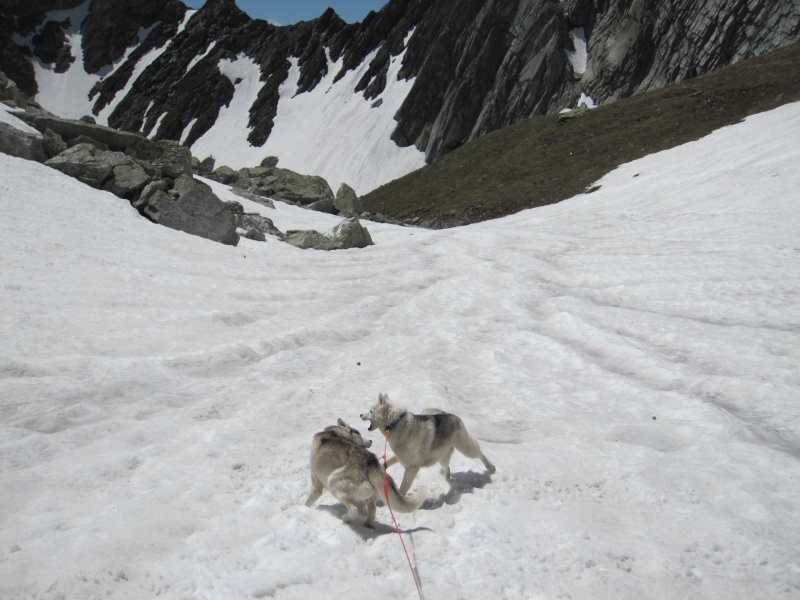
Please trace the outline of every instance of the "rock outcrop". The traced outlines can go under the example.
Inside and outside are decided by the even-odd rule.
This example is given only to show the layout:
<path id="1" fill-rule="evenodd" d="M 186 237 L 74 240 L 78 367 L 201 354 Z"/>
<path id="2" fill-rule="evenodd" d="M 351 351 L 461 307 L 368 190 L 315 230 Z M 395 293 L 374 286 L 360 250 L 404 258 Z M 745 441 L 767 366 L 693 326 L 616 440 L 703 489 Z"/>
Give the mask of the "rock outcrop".
<path id="1" fill-rule="evenodd" d="M 90 117 L 76 120 L 61 119 L 43 110 L 24 95 L 0 71 L 0 100 L 13 107 L 20 120 L 19 127 L 0 122 L 0 152 L 40 162 L 97 189 L 103 189 L 129 201 L 142 215 L 155 223 L 229 245 L 237 245 L 241 236 L 263 242 L 270 236 L 302 248 L 328 250 L 364 247 L 373 243 L 368 231 L 354 218 L 347 219 L 335 227 L 331 236 L 312 231 L 281 232 L 268 217 L 255 213 L 246 213 L 240 202 L 222 202 L 207 184 L 193 177 L 193 170 L 213 168 L 213 161 L 205 161 L 205 166 L 191 156 L 187 148 L 171 140 L 152 141 L 142 136 L 98 125 Z M 234 171 L 223 166 L 210 174 L 218 179 L 237 184 L 233 191 L 244 197 L 274 209 L 273 199 L 264 196 L 280 194 L 288 201 L 310 208 L 322 202 L 329 203 L 333 211 L 334 198 L 328 183 L 320 177 L 306 176 L 276 167 L 277 161 L 271 158 L 262 166 Z M 348 193 L 344 185 L 339 195 Z"/>
<path id="2" fill-rule="evenodd" d="M 131 202 L 142 214 L 153 222 L 229 245 L 236 245 L 239 240 L 236 220 L 226 204 L 215 195 L 207 185 L 192 177 L 192 158 L 187 148 L 171 140 L 152 141 L 142 136 L 94 124 L 91 119 L 66 120 L 47 113 L 23 97 L 16 98 L 25 108 L 18 107 L 17 115 L 39 131 L 41 135 L 36 135 L 0 122 L 0 151 L 46 164 L 92 187 L 108 191 Z M 15 100 L 4 100 L 16 105 Z"/>
<path id="3" fill-rule="evenodd" d="M 264 161 L 261 166 L 241 169 L 235 171 L 224 164 L 207 175 L 211 179 L 232 187 L 238 193 L 244 194 L 251 199 L 258 197 L 272 198 L 322 212 L 347 216 L 359 216 L 363 210 L 357 196 L 350 186 L 343 183 L 335 197 L 327 181 L 319 176 L 306 175 L 273 166 L 262 166 L 266 163 L 271 164 L 276 161 Z"/>

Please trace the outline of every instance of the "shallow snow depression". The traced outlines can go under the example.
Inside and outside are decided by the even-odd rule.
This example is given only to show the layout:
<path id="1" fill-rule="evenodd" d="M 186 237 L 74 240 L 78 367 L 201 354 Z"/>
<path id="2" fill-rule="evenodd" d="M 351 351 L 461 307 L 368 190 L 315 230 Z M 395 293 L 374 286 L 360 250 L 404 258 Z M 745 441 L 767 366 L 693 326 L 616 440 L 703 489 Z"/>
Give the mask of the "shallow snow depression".
<path id="1" fill-rule="evenodd" d="M 428 493 L 427 507 L 399 519 L 426 598 L 719 599 L 797 598 L 800 594 L 800 338 L 800 204 L 800 105 L 794 104 L 717 132 L 705 139 L 625 165 L 601 180 L 598 192 L 487 223 L 437 232 L 368 223 L 375 247 L 328 253 L 300 250 L 273 240 L 228 247 L 148 223 L 125 202 L 36 164 L 0 155 L 0 337 L 0 598 L 416 598 L 417 594 L 385 507 L 379 508 L 377 530 L 341 524 L 343 509 L 327 492 L 313 509 L 302 506 L 308 492 L 308 448 L 313 434 L 341 417 L 368 435 L 358 418 L 383 391 L 413 411 L 432 405 L 458 413 L 499 471 L 490 478 L 477 462 L 455 455 L 451 486 L 435 468 L 421 471 L 413 487 Z M 249 204 L 213 183 L 219 194 L 272 217 L 280 228 L 330 229 L 337 220 L 278 203 L 275 210 Z"/>

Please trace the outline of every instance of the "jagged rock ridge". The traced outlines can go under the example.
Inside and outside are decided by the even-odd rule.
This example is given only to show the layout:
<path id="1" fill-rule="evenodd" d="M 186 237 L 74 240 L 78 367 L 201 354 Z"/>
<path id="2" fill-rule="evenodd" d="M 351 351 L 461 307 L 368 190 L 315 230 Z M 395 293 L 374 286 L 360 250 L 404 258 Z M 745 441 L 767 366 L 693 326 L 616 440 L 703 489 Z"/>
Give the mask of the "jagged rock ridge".
<path id="1" fill-rule="evenodd" d="M 219 62 L 246 55 L 260 67 L 260 89 L 248 112 L 248 143 L 259 148 L 273 133 L 280 95 L 295 57 L 299 68 L 297 94 L 313 91 L 334 63 L 340 65 L 336 80 L 357 69 L 364 69 L 352 92 L 379 107 L 392 61 L 403 54 L 399 78 L 414 81 L 396 114 L 391 137 L 400 146 L 416 146 L 431 161 L 470 140 L 534 115 L 552 113 L 574 105 L 583 92 L 600 104 L 690 78 L 800 39 L 800 3 L 762 0 L 677 0 L 667 3 L 650 0 L 470 0 L 390 0 L 378 13 L 370 13 L 362 23 L 346 24 L 330 9 L 317 19 L 282 28 L 249 17 L 230 0 L 211 0 L 187 22 L 186 7 L 177 0 L 91 0 L 87 17 L 80 25 L 84 70 L 99 75 L 121 60 L 91 91 L 93 114 L 114 105 L 106 124 L 160 139 L 180 140 L 189 147 L 209 130 L 234 97 L 236 82 L 220 73 Z M 72 24 L 52 22 L 41 26 L 48 11 L 76 8 L 82 0 L 9 0 L 0 11 L 0 67 L 29 95 L 37 91 L 31 59 L 51 64 L 55 70 L 69 68 L 71 55 L 64 31 Z M 141 57 L 168 44 L 168 48 L 131 81 Z"/>

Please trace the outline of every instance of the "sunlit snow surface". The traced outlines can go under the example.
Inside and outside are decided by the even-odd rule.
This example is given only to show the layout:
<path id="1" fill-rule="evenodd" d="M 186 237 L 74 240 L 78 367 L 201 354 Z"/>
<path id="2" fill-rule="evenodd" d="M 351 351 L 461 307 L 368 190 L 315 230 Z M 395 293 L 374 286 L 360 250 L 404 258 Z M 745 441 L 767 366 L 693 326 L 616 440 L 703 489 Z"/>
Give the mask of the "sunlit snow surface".
<path id="1" fill-rule="evenodd" d="M 690 144 L 624 165 L 601 180 L 598 192 L 490 222 L 440 232 L 367 223 L 376 245 L 366 249 L 331 252 L 302 251 L 272 239 L 229 247 L 151 224 L 124 201 L 36 164 L 0 154 L 0 598 L 409 599 L 418 597 L 386 507 L 380 507 L 376 531 L 341 523 L 342 506 L 327 492 L 313 508 L 302 506 L 308 491 L 308 448 L 313 434 L 342 417 L 370 437 L 378 454 L 384 445 L 357 418 L 383 392 L 414 411 L 431 405 L 458 413 L 499 470 L 489 478 L 480 463 L 455 454 L 451 486 L 435 468 L 423 470 L 414 485 L 431 499 L 422 511 L 398 517 L 426 599 L 786 599 L 800 596 L 800 203 L 800 103 L 752 118 Z M 274 211 L 241 199 L 214 183 L 217 193 L 271 217 L 280 228 L 332 228 L 336 218 L 277 203 Z"/>

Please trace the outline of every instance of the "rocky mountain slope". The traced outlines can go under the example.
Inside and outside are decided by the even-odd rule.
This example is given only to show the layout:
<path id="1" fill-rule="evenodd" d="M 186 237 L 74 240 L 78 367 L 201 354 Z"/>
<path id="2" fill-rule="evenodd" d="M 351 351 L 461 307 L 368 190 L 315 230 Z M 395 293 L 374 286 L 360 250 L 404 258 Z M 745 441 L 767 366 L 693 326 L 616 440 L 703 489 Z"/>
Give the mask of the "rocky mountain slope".
<path id="1" fill-rule="evenodd" d="M 675 85 L 644 93 L 591 110 L 574 111 L 559 115 L 536 116 L 479 138 L 453 151 L 434 163 L 378 188 L 361 198 L 365 210 L 424 227 L 443 228 L 482 221 L 553 203 L 581 194 L 595 191 L 592 184 L 621 164 L 706 136 L 716 129 L 737 123 L 747 116 L 770 110 L 787 103 L 800 101 L 800 42 Z"/>
<path id="2" fill-rule="evenodd" d="M 330 9 L 317 19 L 282 28 L 249 17 L 230 0 L 209 0 L 199 12 L 189 11 L 179 0 L 9 0 L 0 11 L 0 68 L 50 110 L 84 108 L 105 125 L 184 143 L 197 156 L 216 154 L 217 164 L 230 163 L 234 168 L 257 165 L 267 155 L 277 155 L 285 167 L 325 176 L 335 186 L 346 180 L 362 193 L 439 158 L 472 139 L 536 115 L 557 113 L 587 96 L 599 105 L 690 78 L 791 43 L 800 38 L 800 4 L 775 0 L 699 1 L 601 0 L 392 0 L 357 24 L 346 24 Z M 220 142 L 220 127 L 231 137 Z"/>

